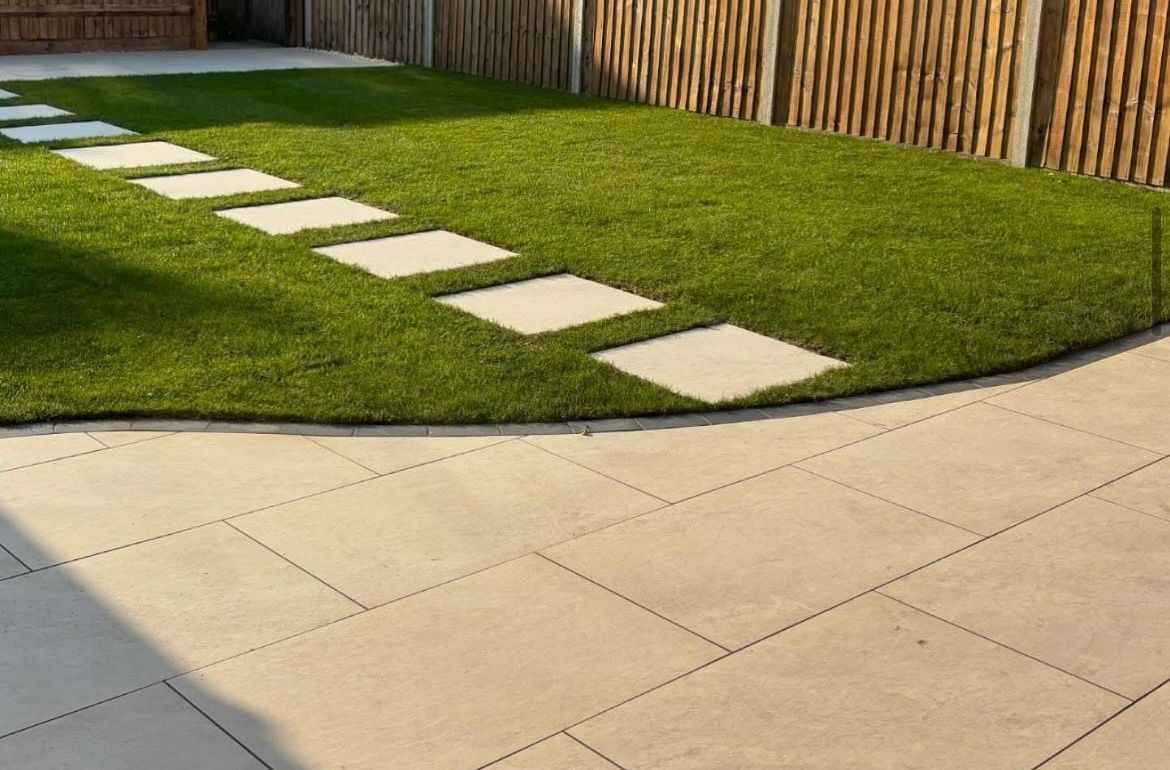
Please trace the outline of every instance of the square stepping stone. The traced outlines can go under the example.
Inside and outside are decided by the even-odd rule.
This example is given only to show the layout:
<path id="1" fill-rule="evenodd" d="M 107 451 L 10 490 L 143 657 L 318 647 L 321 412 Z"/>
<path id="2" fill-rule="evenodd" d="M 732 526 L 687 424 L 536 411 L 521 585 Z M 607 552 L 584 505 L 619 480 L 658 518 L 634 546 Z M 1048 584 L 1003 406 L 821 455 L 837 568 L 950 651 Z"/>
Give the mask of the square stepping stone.
<path id="1" fill-rule="evenodd" d="M 14 98 L 18 96 L 18 94 L 2 89 L 0 89 L 0 100 L 4 100 Z"/>
<path id="2" fill-rule="evenodd" d="M 728 324 L 690 330 L 594 353 L 593 358 L 610 364 L 623 371 L 688 396 L 712 403 L 743 397 L 766 388 L 794 383 L 832 369 L 848 366 L 844 362 L 816 354 L 793 345 Z"/>
<path id="3" fill-rule="evenodd" d="M 243 207 L 216 211 L 217 215 L 255 228 L 274 235 L 295 233 L 308 229 L 324 228 L 392 219 L 399 215 L 340 197 L 321 198 L 258 206 Z"/>
<path id="4" fill-rule="evenodd" d="M 102 121 L 84 121 L 78 122 L 15 127 L 0 129 L 0 135 L 24 143 L 33 143 L 127 135 L 137 135 L 137 133 Z"/>
<path id="5" fill-rule="evenodd" d="M 512 252 L 469 238 L 445 231 L 437 230 L 317 248 L 315 252 L 347 264 L 358 266 L 377 276 L 391 278 L 455 268 L 495 261 L 514 256 Z"/>
<path id="6" fill-rule="evenodd" d="M 175 200 L 225 196 L 243 193 L 298 188 L 299 184 L 249 169 L 228 170 L 173 175 L 132 180 L 133 183 Z"/>
<path id="7" fill-rule="evenodd" d="M 31 105 L 21 105 L 0 107 L 0 121 L 25 120 L 41 118 L 51 118 L 72 115 L 71 112 L 43 104 L 35 104 Z"/>
<path id="8" fill-rule="evenodd" d="M 524 334 L 532 334 L 557 330 L 632 312 L 660 308 L 660 303 L 567 273 L 438 297 L 438 301 Z"/>
<path id="9" fill-rule="evenodd" d="M 152 141 L 71 149 L 55 150 L 56 154 L 91 168 L 102 170 L 108 169 L 135 168 L 203 162 L 215 160 L 213 156 L 208 155 L 166 142 Z"/>

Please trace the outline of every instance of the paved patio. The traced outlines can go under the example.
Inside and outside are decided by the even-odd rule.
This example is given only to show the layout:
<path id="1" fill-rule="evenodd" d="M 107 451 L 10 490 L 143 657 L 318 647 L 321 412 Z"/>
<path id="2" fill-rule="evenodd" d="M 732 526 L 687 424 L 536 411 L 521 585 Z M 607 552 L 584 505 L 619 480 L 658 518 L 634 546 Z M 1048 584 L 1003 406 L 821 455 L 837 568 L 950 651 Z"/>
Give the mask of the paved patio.
<path id="1" fill-rule="evenodd" d="M 296 769 L 522 770 L 1029 769 L 1164 770 L 1170 747 L 1170 340 L 1163 338 L 1049 377 L 918 399 L 735 424 L 589 435 L 380 438 L 97 430 L 0 439 L 0 711 L 0 767 L 189 770 Z"/>

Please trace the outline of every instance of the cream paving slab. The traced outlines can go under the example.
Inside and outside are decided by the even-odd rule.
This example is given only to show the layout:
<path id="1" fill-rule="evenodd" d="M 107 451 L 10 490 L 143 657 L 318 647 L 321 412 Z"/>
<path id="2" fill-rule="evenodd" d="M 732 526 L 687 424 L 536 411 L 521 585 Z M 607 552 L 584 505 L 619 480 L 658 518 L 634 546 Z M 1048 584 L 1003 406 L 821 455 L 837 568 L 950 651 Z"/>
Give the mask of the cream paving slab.
<path id="1" fill-rule="evenodd" d="M 1163 686 L 1068 749 L 1049 762 L 1041 766 L 1041 770 L 1165 770 L 1170 756 L 1170 685 Z"/>
<path id="2" fill-rule="evenodd" d="M 100 170 L 127 168 L 140 168 L 152 166 L 173 165 L 212 161 L 215 157 L 163 141 L 151 141 L 70 149 L 54 150 L 55 154 L 89 167 Z"/>
<path id="3" fill-rule="evenodd" d="M 854 491 L 795 468 L 787 468 L 743 482 L 581 537 L 544 551 L 550 558 L 630 599 L 729 649 L 738 649 L 979 540 L 971 533 Z"/>
<path id="4" fill-rule="evenodd" d="M 521 442 L 511 441 L 293 503 L 274 507 L 234 519 L 234 525 L 368 607 L 381 604 L 645 512 L 661 505 L 660 501 Z"/>
<path id="5" fill-rule="evenodd" d="M 315 252 L 343 263 L 358 266 L 379 277 L 392 278 L 492 262 L 511 257 L 514 253 L 483 242 L 442 230 L 436 230 L 316 248 Z"/>
<path id="6" fill-rule="evenodd" d="M 622 371 L 682 394 L 707 402 L 716 403 L 746 396 L 767 388 L 794 383 L 832 369 L 843 367 L 846 363 L 728 324 L 689 330 L 590 354 L 596 359 L 610 364 Z"/>
<path id="7" fill-rule="evenodd" d="M 881 433 L 880 429 L 831 413 L 824 413 L 734 424 L 650 431 L 636 431 L 598 434 L 528 437 L 526 441 L 670 502 L 675 502 Z"/>
<path id="8" fill-rule="evenodd" d="M 117 447 L 171 435 L 171 432 L 163 431 L 92 431 L 88 434 L 108 447 Z"/>
<path id="9" fill-rule="evenodd" d="M 224 523 L 219 523 L 0 582 L 0 618 L 4 618 L 0 646 L 0 736 L 350 615 L 357 606 Z"/>
<path id="10" fill-rule="evenodd" d="M 479 437 L 314 437 L 317 443 L 380 474 L 386 474 L 508 441 L 507 436 Z"/>
<path id="11" fill-rule="evenodd" d="M 0 106 L 0 121 L 27 120 L 31 119 L 60 117 L 72 115 L 74 113 L 45 104 L 31 104 L 29 105 Z"/>
<path id="12" fill-rule="evenodd" d="M 1052 377 L 994 398 L 989 402 L 1065 425 L 1170 455 L 1170 362 L 1132 353 L 1123 353 Z"/>
<path id="13" fill-rule="evenodd" d="M 436 297 L 437 301 L 523 334 L 533 334 L 553 331 L 634 312 L 661 308 L 661 303 L 593 281 L 569 274 L 559 274 L 454 294 Z"/>
<path id="14" fill-rule="evenodd" d="M 1164 336 L 1155 341 L 1134 349 L 1133 353 L 1170 362 L 1170 336 Z"/>
<path id="15" fill-rule="evenodd" d="M 721 654 L 717 648 L 539 557 L 530 556 L 182 677 L 174 685 L 205 713 L 264 759 L 271 761 L 260 728 L 281 737 L 286 756 L 278 767 L 344 767 L 348 770 L 466 770 L 488 764 L 600 711 L 695 668 Z"/>
<path id="16" fill-rule="evenodd" d="M 264 770 L 264 766 L 165 685 L 159 684 L 71 714 L 0 740 L 0 767 L 24 770 Z"/>
<path id="17" fill-rule="evenodd" d="M 215 212 L 218 216 L 229 219 L 273 235 L 290 234 L 306 230 L 379 221 L 397 218 L 396 214 L 340 197 L 327 197 L 272 204 L 228 209 Z"/>
<path id="18" fill-rule="evenodd" d="M 0 88 L 0 100 L 15 98 L 19 95 L 17 94 Z"/>
<path id="19" fill-rule="evenodd" d="M 218 171 L 201 172 L 135 179 L 129 181 L 170 199 L 179 200 L 218 197 L 245 193 L 300 188 L 299 184 L 260 172 L 248 169 L 234 169 Z"/>
<path id="20" fill-rule="evenodd" d="M 1126 700 L 886 598 L 870 594 L 735 654 L 569 730 L 575 736 L 623 767 L 662 770 L 748 770 L 865 768 L 869 770 L 1009 770 L 1030 768 L 1125 706 Z"/>
<path id="21" fill-rule="evenodd" d="M 1093 492 L 1093 496 L 1125 506 L 1170 521 L 1170 458 L 1151 465 Z"/>
<path id="22" fill-rule="evenodd" d="M 891 501 L 987 536 L 1119 477 L 1158 458 L 1155 454 L 979 402 L 800 463 L 804 468 Z"/>
<path id="23" fill-rule="evenodd" d="M 1162 610 L 1170 607 L 1170 523 L 1090 497 L 1081 498 L 884 588 L 884 593 L 1133 699 L 1170 678 L 1170 614 Z"/>
<path id="24" fill-rule="evenodd" d="M 184 433 L 1 473 L 0 481 L 0 541 L 30 566 L 38 568 L 177 531 L 369 478 L 372 473 L 303 437 Z"/>
<path id="25" fill-rule="evenodd" d="M 0 472 L 103 449 L 105 445 L 84 433 L 69 433 L 22 436 L 0 439 Z M 0 516 L 4 503 L 0 500 Z"/>
<path id="26" fill-rule="evenodd" d="M 0 548 L 0 580 L 21 574 L 27 571 L 19 562 L 2 548 Z"/>
<path id="27" fill-rule="evenodd" d="M 84 121 L 53 124 L 0 128 L 0 135 L 24 143 L 32 143 L 118 136 L 138 135 L 136 132 L 101 121 Z"/>
<path id="28" fill-rule="evenodd" d="M 1024 383 L 1012 383 L 982 388 L 972 388 L 951 393 L 910 398 L 903 400 L 866 406 L 841 409 L 840 413 L 846 416 L 864 421 L 886 429 L 896 429 L 991 397 L 1021 387 Z"/>
<path id="29" fill-rule="evenodd" d="M 484 770 L 621 770 L 590 749 L 564 734 L 559 734 L 491 765 Z"/>

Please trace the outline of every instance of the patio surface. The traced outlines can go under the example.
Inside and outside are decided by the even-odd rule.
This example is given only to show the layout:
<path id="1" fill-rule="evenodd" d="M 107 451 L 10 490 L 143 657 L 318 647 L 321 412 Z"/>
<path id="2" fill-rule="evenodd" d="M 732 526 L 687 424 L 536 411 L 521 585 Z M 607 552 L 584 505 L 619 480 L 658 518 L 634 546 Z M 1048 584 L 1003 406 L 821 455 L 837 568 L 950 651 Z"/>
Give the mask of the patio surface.
<path id="1" fill-rule="evenodd" d="M 1048 377 L 906 401 L 724 425 L 583 435 L 394 438 L 102 431 L 19 436 L 0 440 L 0 679 L 0 767 L 189 770 L 357 770 L 607 770 L 946 769 L 1151 770 L 1165 768 L 1170 742 L 1170 339 L 1151 342 Z"/>

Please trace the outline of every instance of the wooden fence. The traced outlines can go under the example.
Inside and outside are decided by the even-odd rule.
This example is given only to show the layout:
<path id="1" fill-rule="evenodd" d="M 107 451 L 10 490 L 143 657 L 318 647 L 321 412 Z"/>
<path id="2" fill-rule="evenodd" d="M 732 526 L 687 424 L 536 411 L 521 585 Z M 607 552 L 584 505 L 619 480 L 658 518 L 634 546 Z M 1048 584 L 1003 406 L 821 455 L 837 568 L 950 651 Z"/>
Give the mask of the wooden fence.
<path id="1" fill-rule="evenodd" d="M 313 45 L 509 80 L 706 113 L 844 133 L 1155 185 L 1170 185 L 1170 0 L 311 0 Z"/>
<path id="2" fill-rule="evenodd" d="M 204 0 L 0 0 L 0 54 L 67 52 L 95 50 L 144 50 L 204 47 L 207 41 L 206 11 Z"/>

